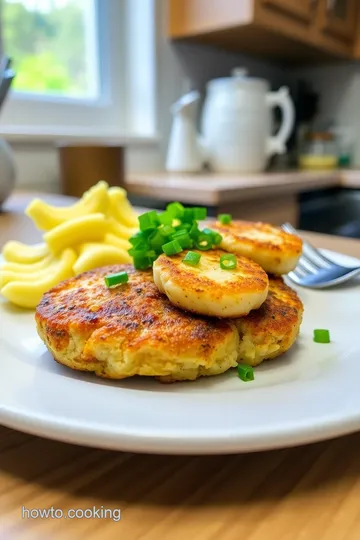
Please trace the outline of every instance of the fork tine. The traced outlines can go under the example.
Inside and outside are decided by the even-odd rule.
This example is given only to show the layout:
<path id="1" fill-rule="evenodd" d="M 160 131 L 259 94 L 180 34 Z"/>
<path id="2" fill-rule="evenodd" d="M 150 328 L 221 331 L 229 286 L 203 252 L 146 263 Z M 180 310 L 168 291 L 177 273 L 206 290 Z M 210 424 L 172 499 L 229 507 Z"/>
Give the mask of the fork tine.
<path id="1" fill-rule="evenodd" d="M 325 266 L 329 267 L 334 265 L 334 263 L 325 257 L 318 249 L 313 246 L 308 242 L 302 238 L 303 242 L 303 256 L 307 258 L 311 262 L 315 264 L 320 268 L 322 268 Z M 289 223 L 284 223 L 281 227 L 284 231 L 295 235 L 300 236 L 297 230 Z"/>
<path id="2" fill-rule="evenodd" d="M 310 264 L 316 268 L 317 270 L 331 267 L 332 266 L 330 263 L 326 262 L 319 257 L 314 253 L 310 251 L 309 252 L 308 246 L 304 245 L 303 246 L 303 250 L 301 258 L 305 260 Z"/>
<path id="3" fill-rule="evenodd" d="M 301 277 L 297 277 L 299 276 L 294 272 L 290 272 L 286 277 L 290 279 L 293 282 L 298 285 L 302 284 L 301 283 Z"/>
<path id="4" fill-rule="evenodd" d="M 320 268 L 314 265 L 316 264 L 313 264 L 304 257 L 301 257 L 298 262 L 296 268 L 300 268 L 304 273 L 308 274 L 312 274 L 316 273 L 319 269 Z"/>

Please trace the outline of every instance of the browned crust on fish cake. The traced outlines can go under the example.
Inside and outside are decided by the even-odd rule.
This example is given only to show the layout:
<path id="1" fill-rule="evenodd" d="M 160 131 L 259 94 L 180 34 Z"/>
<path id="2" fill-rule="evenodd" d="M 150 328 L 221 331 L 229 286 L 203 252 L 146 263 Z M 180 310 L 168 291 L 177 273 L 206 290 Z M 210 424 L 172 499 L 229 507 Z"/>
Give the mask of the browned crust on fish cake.
<path id="1" fill-rule="evenodd" d="M 259 309 L 253 311 L 245 317 L 236 319 L 235 323 L 238 329 L 240 337 L 240 356 L 239 361 L 248 361 L 252 365 L 256 365 L 267 359 L 272 359 L 287 351 L 293 344 L 297 337 L 302 320 L 303 310 L 303 304 L 295 291 L 285 284 L 281 277 L 270 277 L 268 298 Z M 246 357 L 250 348 L 250 343 L 254 347 L 255 357 L 253 361 Z"/>
<path id="2" fill-rule="evenodd" d="M 173 306 L 164 295 L 159 292 L 153 281 L 151 271 L 137 271 L 130 265 L 116 265 L 90 271 L 60 283 L 44 295 L 37 309 L 35 316 L 39 334 L 57 361 L 75 369 L 93 371 L 98 375 L 113 378 L 122 378 L 138 374 L 164 377 L 171 381 L 174 367 L 181 369 L 183 361 L 189 358 L 195 359 L 199 367 L 199 374 L 220 360 L 222 347 L 225 347 L 224 355 L 237 356 L 230 351 L 237 349 L 237 337 L 235 328 L 229 322 L 199 317 L 182 311 Z M 104 275 L 124 271 L 129 274 L 129 283 L 111 289 L 107 288 L 104 282 Z M 123 362 L 128 358 L 133 359 L 134 367 L 127 373 L 121 373 L 118 362 Z M 155 357 L 150 367 L 145 369 L 150 372 L 141 372 L 142 358 Z M 116 354 L 114 362 L 109 360 Z M 236 360 L 230 360 L 233 366 Z"/>
<path id="3" fill-rule="evenodd" d="M 285 253 L 288 255 L 300 255 L 302 251 L 302 241 L 300 237 L 286 233 L 286 232 L 279 228 L 263 222 L 253 222 L 247 221 L 235 220 L 228 224 L 221 224 L 220 222 L 216 222 L 212 227 L 222 234 L 232 234 L 236 239 L 241 239 L 242 243 L 252 246 L 256 249 L 264 249 L 270 252 L 278 253 L 280 254 Z M 261 233 L 276 234 L 282 242 L 279 244 L 265 241 L 254 238 L 249 238 L 243 235 L 251 229 L 257 230 Z"/>

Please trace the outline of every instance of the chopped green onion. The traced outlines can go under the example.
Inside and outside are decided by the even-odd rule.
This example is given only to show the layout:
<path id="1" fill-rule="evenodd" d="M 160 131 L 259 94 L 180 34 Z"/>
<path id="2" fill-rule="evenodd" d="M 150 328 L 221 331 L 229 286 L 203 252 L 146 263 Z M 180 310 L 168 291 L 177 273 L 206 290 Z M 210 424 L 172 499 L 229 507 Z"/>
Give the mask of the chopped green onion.
<path id="1" fill-rule="evenodd" d="M 212 237 L 213 237 L 214 233 L 214 231 L 208 228 L 204 228 L 202 231 L 202 233 L 203 233 Z"/>
<path id="2" fill-rule="evenodd" d="M 192 223 L 193 219 L 194 221 L 194 216 L 193 209 L 191 208 L 185 208 L 184 211 L 182 218 L 183 221 L 186 222 Z"/>
<path id="3" fill-rule="evenodd" d="M 175 229 L 169 225 L 164 225 L 164 226 L 159 228 L 159 231 L 162 236 L 169 236 L 175 232 Z"/>
<path id="4" fill-rule="evenodd" d="M 139 225 L 140 230 L 143 231 L 156 228 L 158 224 L 158 220 L 157 213 L 155 210 L 153 210 L 142 214 L 138 217 Z"/>
<path id="5" fill-rule="evenodd" d="M 109 288 L 120 284 L 124 284 L 128 282 L 129 278 L 128 273 L 124 271 L 118 273 L 106 275 L 104 279 L 106 286 Z"/>
<path id="6" fill-rule="evenodd" d="M 160 254 L 162 251 L 162 246 L 164 243 L 164 238 L 162 234 L 161 235 L 160 230 L 156 229 L 149 238 L 149 243 L 152 249 L 159 252 Z"/>
<path id="7" fill-rule="evenodd" d="M 168 204 L 166 208 L 166 212 L 171 215 L 174 219 L 177 218 L 177 219 L 181 218 L 184 214 L 184 207 L 181 203 L 177 202 L 173 202 L 173 203 Z"/>
<path id="8" fill-rule="evenodd" d="M 129 238 L 129 242 L 131 243 L 134 248 L 138 248 L 140 246 L 146 247 L 147 239 L 143 232 L 139 231 L 131 237 Z"/>
<path id="9" fill-rule="evenodd" d="M 171 240 L 177 240 L 180 244 L 183 249 L 192 247 L 193 243 L 192 239 L 190 238 L 189 233 L 185 230 L 181 230 L 176 232 L 171 236 Z"/>
<path id="10" fill-rule="evenodd" d="M 147 251 L 146 252 L 146 256 L 150 258 L 153 261 L 155 261 L 157 257 L 160 254 L 154 250 L 149 250 Z"/>
<path id="11" fill-rule="evenodd" d="M 183 251 L 183 249 L 181 245 L 177 240 L 174 240 L 168 243 L 167 243 L 162 246 L 162 249 L 165 254 L 169 256 L 174 255 Z"/>
<path id="12" fill-rule="evenodd" d="M 198 265 L 199 261 L 200 261 L 201 255 L 197 253 L 192 251 L 188 251 L 182 261 L 183 262 L 188 265 L 194 266 Z"/>
<path id="13" fill-rule="evenodd" d="M 133 255 L 133 264 L 136 269 L 143 270 L 150 268 L 151 268 L 153 262 L 152 258 L 151 258 L 145 254 L 136 254 L 138 255 Z"/>
<path id="14" fill-rule="evenodd" d="M 209 235 L 202 233 L 201 232 L 197 238 L 196 238 L 194 242 L 197 249 L 205 251 L 211 249 L 213 244 L 212 241 L 212 237 Z"/>
<path id="15" fill-rule="evenodd" d="M 200 233 L 200 231 L 196 222 L 194 222 L 189 231 L 189 234 L 192 239 L 195 240 L 199 237 Z"/>
<path id="16" fill-rule="evenodd" d="M 204 207 L 195 207 L 191 210 L 193 210 L 193 215 L 195 220 L 202 220 L 206 219 L 207 215 L 207 209 Z"/>
<path id="17" fill-rule="evenodd" d="M 225 270 L 232 270 L 236 268 L 237 264 L 237 260 L 234 254 L 225 254 L 220 257 L 220 267 Z"/>
<path id="18" fill-rule="evenodd" d="M 202 232 L 199 228 L 197 221 L 207 218 L 207 209 L 204 207 L 189 207 L 185 208 L 180 202 L 173 202 L 168 204 L 165 211 L 159 213 L 155 210 L 148 211 L 138 217 L 140 231 L 135 234 L 129 239 L 132 248 L 127 251 L 132 256 L 134 265 L 137 269 L 145 269 L 151 267 L 154 260 L 163 252 L 168 255 L 174 255 L 185 249 L 191 249 L 195 246 L 198 249 L 203 251 L 208 250 L 220 244 L 222 239 L 222 235 L 206 227 Z M 231 216 L 227 215 L 231 221 Z"/>
<path id="19" fill-rule="evenodd" d="M 217 216 L 218 222 L 219 220 L 221 224 L 230 224 L 232 220 L 232 218 L 231 214 L 220 214 Z"/>
<path id="20" fill-rule="evenodd" d="M 330 343 L 330 335 L 329 330 L 325 329 L 315 329 L 314 332 L 314 336 L 313 338 L 314 342 L 319 343 L 327 344 Z"/>
<path id="21" fill-rule="evenodd" d="M 219 245 L 222 241 L 223 238 L 221 234 L 215 232 L 213 236 L 213 241 L 214 245 Z"/>
<path id="22" fill-rule="evenodd" d="M 173 221 L 173 217 L 170 213 L 166 212 L 164 212 L 159 214 L 158 215 L 158 219 L 160 223 L 160 224 L 167 225 L 171 226 Z"/>
<path id="23" fill-rule="evenodd" d="M 249 365 L 245 364 L 238 364 L 237 368 L 238 374 L 239 377 L 242 381 L 247 382 L 254 380 L 254 372 L 253 368 Z"/>

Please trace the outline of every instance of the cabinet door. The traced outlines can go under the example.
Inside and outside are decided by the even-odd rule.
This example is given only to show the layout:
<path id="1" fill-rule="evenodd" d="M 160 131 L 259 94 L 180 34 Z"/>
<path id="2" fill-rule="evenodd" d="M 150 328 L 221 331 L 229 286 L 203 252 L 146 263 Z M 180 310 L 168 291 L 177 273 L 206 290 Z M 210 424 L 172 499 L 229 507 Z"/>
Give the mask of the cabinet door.
<path id="1" fill-rule="evenodd" d="M 359 8 L 357 0 L 321 0 L 320 9 L 320 21 L 322 29 L 323 30 L 337 37 L 350 41 L 354 40 L 355 36 L 357 8 Z"/>
<path id="2" fill-rule="evenodd" d="M 262 0 L 264 5 L 274 8 L 292 17 L 306 21 L 310 21 L 312 17 L 313 13 L 313 7 L 317 0 Z"/>

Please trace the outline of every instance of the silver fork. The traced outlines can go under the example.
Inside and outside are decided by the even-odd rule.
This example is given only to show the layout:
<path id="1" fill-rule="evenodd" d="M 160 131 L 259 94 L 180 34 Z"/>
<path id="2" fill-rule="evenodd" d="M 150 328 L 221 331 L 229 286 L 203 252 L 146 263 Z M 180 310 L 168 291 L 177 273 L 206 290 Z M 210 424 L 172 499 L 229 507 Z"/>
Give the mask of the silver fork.
<path id="1" fill-rule="evenodd" d="M 360 266 L 354 267 L 345 267 L 337 264 L 330 260 L 320 251 L 304 240 L 303 241 L 303 252 L 295 270 L 288 274 L 289 279 L 298 285 L 310 288 L 324 288 L 333 286 L 347 281 L 360 274 Z M 281 228 L 286 232 L 300 236 L 296 229 L 290 223 L 284 223 Z"/>

